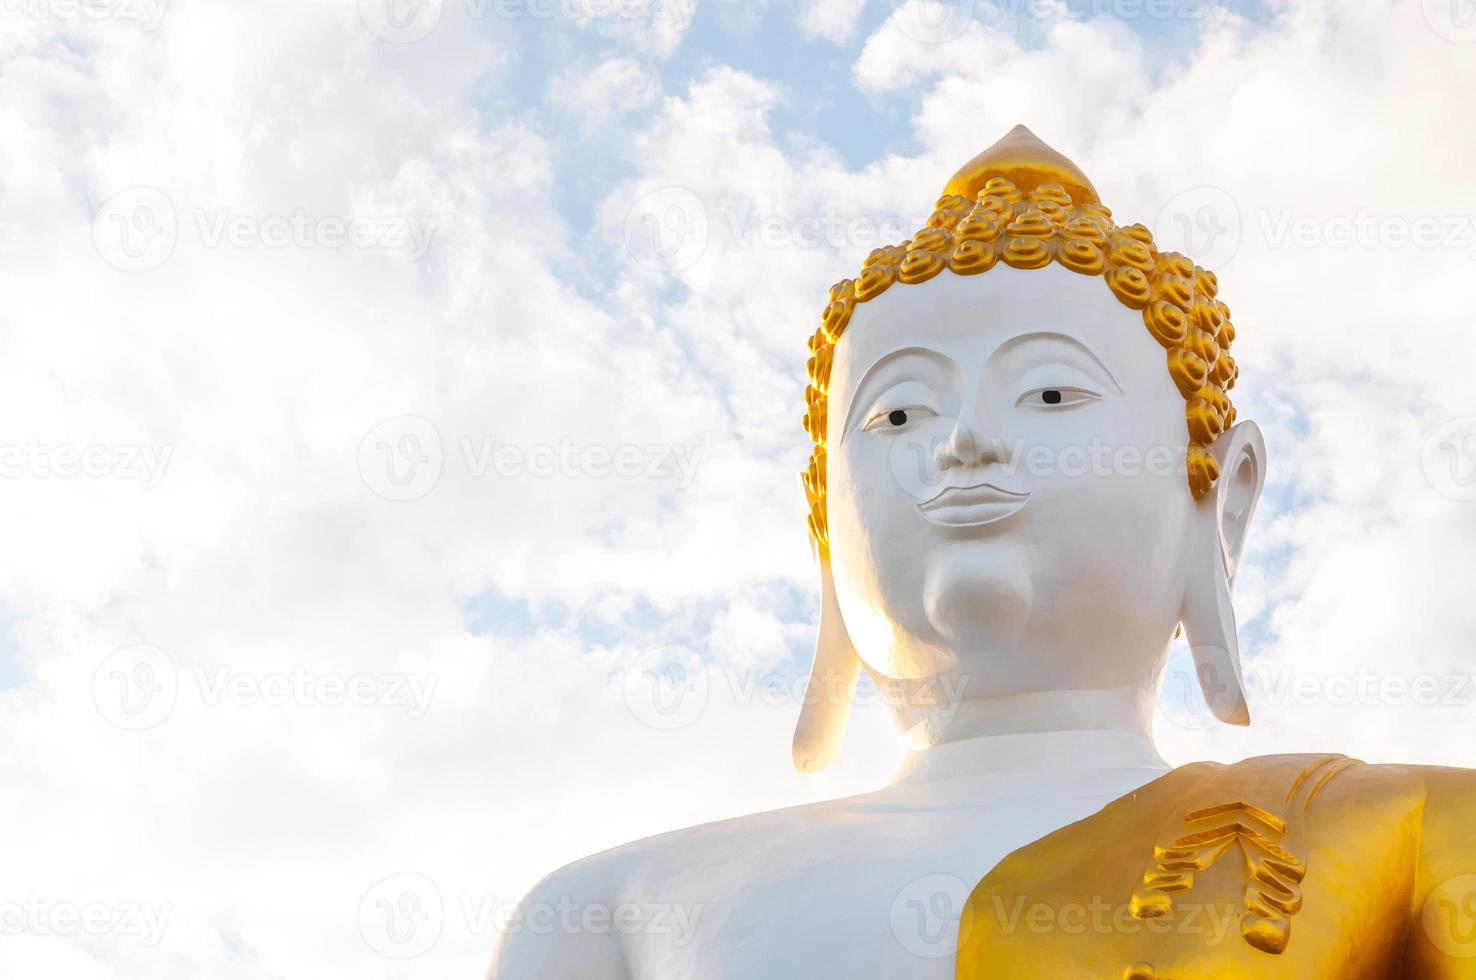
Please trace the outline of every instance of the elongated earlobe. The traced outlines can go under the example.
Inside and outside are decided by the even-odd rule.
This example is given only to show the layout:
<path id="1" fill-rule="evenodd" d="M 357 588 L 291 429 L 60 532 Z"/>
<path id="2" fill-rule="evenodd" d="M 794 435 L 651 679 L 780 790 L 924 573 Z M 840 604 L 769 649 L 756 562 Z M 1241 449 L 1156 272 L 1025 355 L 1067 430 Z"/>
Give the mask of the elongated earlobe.
<path id="1" fill-rule="evenodd" d="M 850 714 L 853 697 L 861 666 L 841 616 L 828 557 L 821 556 L 819 561 L 821 582 L 821 604 L 819 630 L 810 680 L 793 740 L 792 753 L 795 767 L 802 772 L 816 772 L 826 767 L 838 752 Z"/>
<path id="2" fill-rule="evenodd" d="M 1225 724 L 1249 725 L 1249 711 L 1245 696 L 1231 588 L 1242 555 L 1251 518 L 1264 483 L 1265 448 L 1261 433 L 1253 422 L 1241 422 L 1220 437 L 1211 449 L 1220 467 L 1220 477 L 1213 489 L 1198 501 L 1194 529 L 1195 545 L 1191 559 L 1181 617 L 1195 662 L 1201 689 L 1213 714 Z"/>

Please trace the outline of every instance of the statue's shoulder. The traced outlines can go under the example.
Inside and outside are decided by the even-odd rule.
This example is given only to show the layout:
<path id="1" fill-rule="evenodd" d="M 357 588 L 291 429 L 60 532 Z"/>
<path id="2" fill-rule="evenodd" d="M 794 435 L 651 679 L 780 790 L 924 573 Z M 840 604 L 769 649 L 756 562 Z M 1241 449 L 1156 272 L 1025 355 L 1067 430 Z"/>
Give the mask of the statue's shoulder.
<path id="1" fill-rule="evenodd" d="M 813 838 L 838 824 L 855 825 L 854 810 L 870 798 L 869 794 L 742 815 L 676 829 L 620 845 L 571 863 L 545 879 L 545 885 L 554 884 L 587 887 L 629 896 L 633 887 L 657 887 L 669 876 L 702 875 L 729 863 L 747 865 L 757 858 L 809 843 Z M 639 873 L 639 882 L 632 882 L 632 875 Z"/>
<path id="2" fill-rule="evenodd" d="M 1290 922 L 1302 911 L 1303 894 L 1325 890 L 1345 896 L 1364 896 L 1364 907 L 1355 911 L 1384 928 L 1405 932 L 1403 957 L 1411 976 L 1476 976 L 1476 770 L 1442 766 L 1374 765 L 1336 753 L 1260 757 L 1229 765 L 1199 763 L 1168 773 L 1157 814 L 1156 855 L 1133 899 L 1141 912 L 1167 905 L 1177 887 L 1190 887 L 1195 875 L 1175 875 L 1178 867 L 1199 864 L 1229 837 L 1246 842 L 1262 860 L 1252 881 L 1262 892 L 1246 891 L 1253 917 L 1245 918 L 1247 944 L 1274 952 L 1286 948 Z M 1471 973 L 1450 973 L 1454 961 Z M 1452 962 L 1451 948 L 1461 950 Z"/>
<path id="3" fill-rule="evenodd" d="M 1449 767 L 1397 764 L 1372 764 L 1340 754 L 1279 754 L 1253 757 L 1234 763 L 1199 762 L 1177 767 L 1155 782 L 1162 800 L 1243 794 L 1273 805 L 1279 791 L 1282 809 L 1293 808 L 1299 801 L 1304 814 L 1338 798 L 1393 800 L 1420 808 L 1422 818 L 1438 820 L 1452 812 L 1469 814 L 1476 801 L 1476 770 Z"/>
<path id="4" fill-rule="evenodd" d="M 580 858 L 551 872 L 528 891 L 507 921 L 496 924 L 499 935 L 488 980 L 520 980 L 525 977 L 568 978 L 572 980 L 626 980 L 628 973 L 622 930 L 615 928 L 614 917 L 636 909 L 652 890 L 659 892 L 669 870 L 680 866 L 684 858 L 699 857 L 719 825 L 712 824 L 683 829 L 621 845 Z M 590 914 L 608 918 L 610 928 L 586 928 L 581 920 Z"/>
<path id="5" fill-rule="evenodd" d="M 1293 810 L 1300 799 L 1303 819 L 1319 816 L 1330 826 L 1362 807 L 1376 806 L 1387 818 L 1393 813 L 1402 814 L 1402 821 L 1417 830 L 1422 864 L 1449 856 L 1476 864 L 1476 769 L 1408 764 L 1370 764 L 1342 755 L 1322 755 L 1275 755 L 1256 757 L 1228 765 L 1198 763 L 1170 773 L 1165 779 L 1180 782 L 1186 793 L 1220 795 L 1241 790 L 1264 793 L 1285 786 L 1283 807 Z"/>
<path id="6" fill-rule="evenodd" d="M 514 930 L 503 929 L 489 980 L 519 980 L 531 976 L 549 980 L 625 980 L 639 955 L 629 947 L 630 933 L 653 934 L 643 917 L 661 916 L 660 927 L 677 935 L 696 927 L 717 881 L 725 882 L 724 902 L 741 901 L 744 887 L 761 888 L 781 869 L 798 867 L 801 857 L 815 854 L 816 843 L 834 838 L 836 829 L 856 822 L 843 816 L 860 796 L 698 824 L 628 843 L 579 859 L 551 873 L 529 891 L 513 916 Z M 588 915 L 598 915 L 610 928 L 590 928 L 583 923 Z M 755 875 L 755 868 L 770 869 L 765 875 Z"/>
<path id="7" fill-rule="evenodd" d="M 1197 814 L 1223 806 L 1228 814 L 1238 805 L 1281 834 L 1299 827 L 1302 837 L 1326 847 L 1355 832 L 1360 823 L 1376 816 L 1385 833 L 1405 835 L 1415 844 L 1421 865 L 1476 865 L 1476 770 L 1425 765 L 1371 764 L 1339 754 L 1289 754 L 1254 757 L 1234 764 L 1200 763 L 1182 766 L 1161 778 L 1160 797 L 1166 816 Z"/>
<path id="8" fill-rule="evenodd" d="M 1399 772 L 1403 778 L 1417 778 L 1423 787 L 1425 799 L 1423 824 L 1427 834 L 1435 834 L 1437 838 L 1427 842 L 1435 845 L 1446 839 L 1447 834 L 1454 833 L 1469 846 L 1476 838 L 1476 769 L 1435 766 L 1397 766 L 1371 766 L 1376 770 Z"/>
<path id="9" fill-rule="evenodd" d="M 1012 853 L 977 884 L 966 908 L 958 976 L 967 980 L 1025 975 L 1047 964 L 1054 975 L 1095 975 L 1095 965 L 1115 958 L 1130 977 L 1236 975 L 1318 978 L 1347 975 L 1348 962 L 1365 963 L 1364 975 L 1476 979 L 1476 771 L 1421 766 L 1373 765 L 1338 754 L 1261 756 L 1230 764 L 1207 762 L 1181 766 L 1075 823 Z M 1016 912 L 1087 909 L 1103 908 L 1103 927 L 1080 941 L 1016 926 Z"/>
<path id="10" fill-rule="evenodd" d="M 570 909 L 582 910 L 613 907 L 618 890 L 612 851 L 577 860 L 546 876 L 526 894 L 510 916 L 493 924 L 498 934 L 486 980 L 515 980 L 526 977 L 545 977 L 551 980 L 629 980 L 617 935 L 612 932 L 569 927 L 561 921 Z"/>

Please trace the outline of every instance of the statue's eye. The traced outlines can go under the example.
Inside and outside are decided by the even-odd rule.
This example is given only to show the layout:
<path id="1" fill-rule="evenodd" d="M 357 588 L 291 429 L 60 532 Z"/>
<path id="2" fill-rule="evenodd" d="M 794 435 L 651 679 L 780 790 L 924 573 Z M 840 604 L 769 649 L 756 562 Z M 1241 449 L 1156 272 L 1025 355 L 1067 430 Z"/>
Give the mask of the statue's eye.
<path id="1" fill-rule="evenodd" d="M 888 408 L 884 405 L 877 408 L 868 419 L 865 425 L 866 430 L 887 432 L 924 422 L 937 414 L 932 408 L 918 404 L 911 404 L 901 408 Z"/>
<path id="2" fill-rule="evenodd" d="M 1095 393 L 1084 389 L 1063 386 L 1034 389 L 1021 396 L 1016 405 L 1027 407 L 1065 407 L 1097 400 L 1099 396 Z"/>

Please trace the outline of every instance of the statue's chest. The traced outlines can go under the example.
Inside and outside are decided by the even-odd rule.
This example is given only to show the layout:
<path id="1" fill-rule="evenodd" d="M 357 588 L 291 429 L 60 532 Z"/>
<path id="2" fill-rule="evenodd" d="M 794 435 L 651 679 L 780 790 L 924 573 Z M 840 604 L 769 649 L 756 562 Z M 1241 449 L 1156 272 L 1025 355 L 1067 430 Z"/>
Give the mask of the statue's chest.
<path id="1" fill-rule="evenodd" d="M 980 879 L 1008 853 L 1098 809 L 1115 796 L 1115 788 L 1064 798 L 1025 797 L 977 807 L 890 807 L 839 813 L 766 840 L 734 839 L 726 853 L 703 855 L 686 866 L 655 869 L 630 881 L 625 898 L 648 908 L 641 921 L 652 923 L 664 915 L 667 927 L 623 939 L 636 979 L 680 977 L 696 980 L 751 980 L 756 977 L 803 980 L 829 976 L 942 980 L 954 977 L 960 917 L 968 896 Z"/>

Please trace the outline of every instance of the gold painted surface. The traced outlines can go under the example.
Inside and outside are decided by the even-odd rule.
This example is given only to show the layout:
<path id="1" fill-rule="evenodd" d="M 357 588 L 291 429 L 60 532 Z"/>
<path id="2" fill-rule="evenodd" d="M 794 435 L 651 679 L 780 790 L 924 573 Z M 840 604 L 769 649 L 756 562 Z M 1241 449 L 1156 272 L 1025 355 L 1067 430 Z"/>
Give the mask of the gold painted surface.
<path id="1" fill-rule="evenodd" d="M 959 980 L 1002 980 L 1029 977 L 1128 980 L 1208 980 L 1212 978 L 1476 980 L 1476 771 L 1369 765 L 1339 756 L 1267 756 L 1230 766 L 1203 763 L 1180 768 L 1097 813 L 1010 854 L 976 886 L 963 913 L 956 971 Z"/>
<path id="2" fill-rule="evenodd" d="M 990 178 L 1000 177 L 1020 187 L 1033 188 L 1042 184 L 1058 184 L 1077 202 L 1099 202 L 1099 197 L 1091 182 L 1075 163 L 1054 149 L 1044 145 L 1024 125 L 1016 127 L 1005 136 L 964 165 L 949 181 L 943 192 L 973 199 L 982 191 Z"/>
<path id="3" fill-rule="evenodd" d="M 1218 479 L 1218 466 L 1207 448 L 1236 418 L 1227 392 L 1234 386 L 1239 370 L 1228 350 L 1235 336 L 1229 309 L 1217 297 L 1217 278 L 1178 253 L 1157 251 L 1150 230 L 1139 224 L 1119 227 L 1080 168 L 1021 126 L 964 166 L 949 182 L 926 226 L 902 244 L 875 249 L 857 277 L 833 285 L 820 327 L 810 336 L 804 426 L 814 448 L 802 480 L 809 504 L 808 530 L 823 554 L 828 548 L 825 464 L 829 387 L 834 347 L 850 323 L 856 305 L 873 299 L 897 284 L 923 284 L 945 271 L 964 276 L 984 273 L 1000 264 L 1033 270 L 1057 263 L 1079 274 L 1102 277 L 1117 301 L 1142 314 L 1146 328 L 1165 350 L 1167 368 L 1186 401 L 1187 480 L 1194 497 L 1201 497 Z"/>

